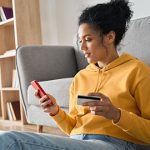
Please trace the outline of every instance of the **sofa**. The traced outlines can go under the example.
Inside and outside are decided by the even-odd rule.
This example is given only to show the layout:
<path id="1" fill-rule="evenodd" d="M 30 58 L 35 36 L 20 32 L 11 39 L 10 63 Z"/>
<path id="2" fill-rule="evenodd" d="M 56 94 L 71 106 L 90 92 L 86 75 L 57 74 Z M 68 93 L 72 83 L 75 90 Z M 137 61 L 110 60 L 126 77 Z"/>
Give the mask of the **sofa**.
<path id="1" fill-rule="evenodd" d="M 41 45 L 37 46 L 31 45 L 33 46 L 23 46 L 18 48 L 16 55 L 16 66 L 18 71 L 18 75 L 20 86 L 21 101 L 25 112 L 26 118 L 28 123 L 53 127 L 57 127 L 54 121 L 50 118 L 48 114 L 43 112 L 39 105 L 38 99 L 34 96 L 34 91 L 30 84 L 31 80 L 38 80 L 47 93 L 51 93 L 57 100 L 57 102 L 60 106 L 62 108 L 66 111 L 68 111 L 69 102 L 68 104 L 69 96 L 69 87 L 73 77 L 76 73 L 87 65 L 87 62 L 80 50 L 79 50 L 77 42 L 76 42 L 75 46 L 45 46 Z M 130 21 L 129 28 L 124 38 L 118 48 L 119 50 L 119 55 L 123 52 L 127 52 L 141 60 L 150 65 L 150 17 L 146 17 Z M 144 149 L 150 149 L 150 146 L 143 147 L 139 146 L 137 149 L 141 150 Z"/>

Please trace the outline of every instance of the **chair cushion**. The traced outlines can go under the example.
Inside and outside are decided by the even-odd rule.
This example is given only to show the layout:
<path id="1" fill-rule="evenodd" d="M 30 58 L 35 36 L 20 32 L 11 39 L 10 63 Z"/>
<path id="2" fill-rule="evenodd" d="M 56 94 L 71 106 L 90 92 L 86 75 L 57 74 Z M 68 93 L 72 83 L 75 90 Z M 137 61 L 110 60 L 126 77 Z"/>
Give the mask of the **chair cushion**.
<path id="1" fill-rule="evenodd" d="M 30 105 L 27 110 L 27 117 L 28 123 L 35 124 L 45 125 L 48 126 L 55 127 L 59 128 L 58 127 L 55 122 L 48 114 L 48 113 L 43 112 L 42 108 L 40 106 L 34 105 Z M 67 108 L 63 108 L 64 111 L 67 112 L 68 112 L 68 109 Z"/>
<path id="2" fill-rule="evenodd" d="M 43 81 L 39 82 L 40 84 L 46 92 L 47 93 L 52 95 L 56 98 L 57 102 L 61 107 L 65 107 L 65 108 L 69 106 L 69 91 L 70 85 L 72 81 L 72 78 L 62 78 L 64 79 L 51 80 L 47 81 Z M 28 88 L 28 94 L 27 92 L 28 98 L 28 104 L 33 105 L 39 105 L 38 99 L 34 96 L 35 91 L 32 87 L 31 84 Z"/>

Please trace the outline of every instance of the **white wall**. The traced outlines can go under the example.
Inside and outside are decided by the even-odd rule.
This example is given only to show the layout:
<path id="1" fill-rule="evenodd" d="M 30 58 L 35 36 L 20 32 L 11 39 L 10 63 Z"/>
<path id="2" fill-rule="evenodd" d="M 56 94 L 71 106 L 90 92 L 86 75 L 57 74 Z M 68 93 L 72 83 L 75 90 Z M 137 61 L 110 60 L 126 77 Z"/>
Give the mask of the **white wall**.
<path id="1" fill-rule="evenodd" d="M 55 4 L 55 0 L 40 0 L 40 8 L 41 12 L 40 10 L 41 20 L 42 36 L 43 44 L 58 44 L 58 37 L 57 32 L 58 32 L 56 20 L 57 18 L 55 16 L 56 5 Z"/>
<path id="2" fill-rule="evenodd" d="M 108 2 L 110 0 L 40 0 L 41 18 L 42 34 L 43 44 L 52 45 L 73 45 L 73 38 L 77 30 L 77 23 L 78 17 L 83 9 L 88 6 L 94 5 L 98 3 Z M 132 9 L 134 12 L 133 18 L 131 19 L 134 19 L 142 17 L 150 16 L 150 11 L 149 7 L 150 5 L 150 1 L 148 0 L 129 0 L 132 4 Z"/>
<path id="3" fill-rule="evenodd" d="M 134 12 L 132 20 L 133 19 L 142 18 L 143 17 L 150 16 L 150 1 L 148 0 L 130 0 L 130 1 L 132 4 L 132 8 Z"/>

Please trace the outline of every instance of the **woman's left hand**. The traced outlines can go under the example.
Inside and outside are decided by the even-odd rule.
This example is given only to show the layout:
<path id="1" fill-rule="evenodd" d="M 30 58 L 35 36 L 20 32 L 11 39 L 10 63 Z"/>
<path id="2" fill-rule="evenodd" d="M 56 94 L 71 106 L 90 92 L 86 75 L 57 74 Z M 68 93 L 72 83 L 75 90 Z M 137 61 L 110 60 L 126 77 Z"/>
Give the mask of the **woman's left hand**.
<path id="1" fill-rule="evenodd" d="M 114 123 L 117 123 L 119 120 L 121 115 L 121 111 L 112 104 L 109 98 L 101 93 L 89 93 L 88 96 L 99 96 L 100 98 L 100 100 L 98 101 L 91 101 L 83 103 L 83 106 L 89 106 L 91 113 L 91 114 L 95 115 L 99 115 L 111 120 L 113 120 Z"/>

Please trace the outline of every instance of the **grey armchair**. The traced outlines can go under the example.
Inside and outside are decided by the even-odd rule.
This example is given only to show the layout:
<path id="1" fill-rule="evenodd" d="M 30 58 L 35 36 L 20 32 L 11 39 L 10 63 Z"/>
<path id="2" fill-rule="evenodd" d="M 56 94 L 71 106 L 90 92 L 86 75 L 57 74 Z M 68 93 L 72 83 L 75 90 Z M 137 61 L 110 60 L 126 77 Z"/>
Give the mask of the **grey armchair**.
<path id="1" fill-rule="evenodd" d="M 28 122 L 34 124 L 44 125 L 56 127 L 56 126 L 52 119 L 45 113 L 41 109 L 36 99 L 33 95 L 34 91 L 30 86 L 30 82 L 35 79 L 39 81 L 47 92 L 49 92 L 56 97 L 60 106 L 65 110 L 68 111 L 68 101 L 69 97 L 68 93 L 70 84 L 73 76 L 81 69 L 85 67 L 87 63 L 85 59 L 77 48 L 75 48 L 72 46 L 26 46 L 24 47 L 20 47 L 17 49 L 16 64 L 18 71 L 19 79 L 20 83 L 21 99 L 25 112 L 26 116 Z M 150 66 L 150 17 L 146 17 L 132 21 L 127 32 L 125 37 L 121 44 L 121 48 L 120 53 L 125 51 L 142 60 Z M 137 149 L 141 150 L 145 149 L 146 150 L 150 149 L 149 145 L 145 147 L 138 146 Z M 62 98 L 63 95 L 63 100 Z"/>

